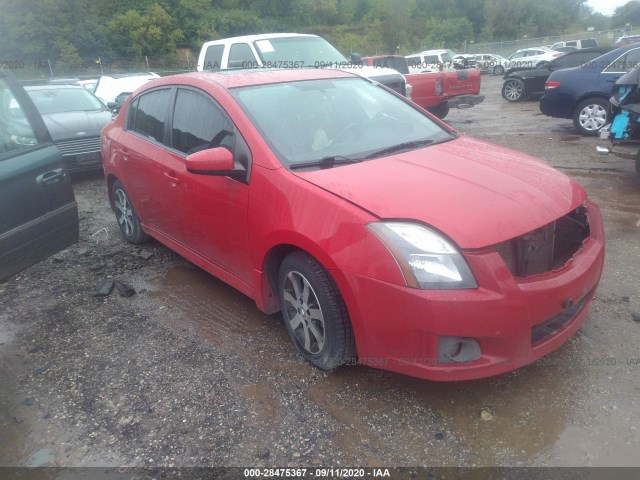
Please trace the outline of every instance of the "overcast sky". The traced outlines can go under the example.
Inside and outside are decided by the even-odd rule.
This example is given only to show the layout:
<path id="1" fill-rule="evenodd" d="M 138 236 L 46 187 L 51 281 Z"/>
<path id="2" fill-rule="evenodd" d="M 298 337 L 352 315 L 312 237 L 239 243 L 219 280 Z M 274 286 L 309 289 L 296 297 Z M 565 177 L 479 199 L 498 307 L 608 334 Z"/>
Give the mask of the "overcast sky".
<path id="1" fill-rule="evenodd" d="M 630 0 L 588 0 L 587 3 L 590 6 L 597 12 L 606 15 L 612 15 L 616 7 L 626 4 Z"/>

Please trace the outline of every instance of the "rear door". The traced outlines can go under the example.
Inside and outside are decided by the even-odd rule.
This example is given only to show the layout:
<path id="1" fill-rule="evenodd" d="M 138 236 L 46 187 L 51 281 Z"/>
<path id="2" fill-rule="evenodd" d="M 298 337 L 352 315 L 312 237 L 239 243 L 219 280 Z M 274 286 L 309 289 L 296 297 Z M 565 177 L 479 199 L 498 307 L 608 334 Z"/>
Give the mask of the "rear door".
<path id="1" fill-rule="evenodd" d="M 76 242 L 79 228 L 77 206 L 70 180 L 64 169 L 62 157 L 58 149 L 53 143 L 41 117 L 32 102 L 10 72 L 0 70 L 0 281 L 42 260 Z"/>
<path id="2" fill-rule="evenodd" d="M 614 84 L 621 76 L 640 64 L 640 47 L 638 48 L 630 49 L 610 63 L 600 74 L 598 80 L 598 85 L 601 91 L 610 96 Z"/>

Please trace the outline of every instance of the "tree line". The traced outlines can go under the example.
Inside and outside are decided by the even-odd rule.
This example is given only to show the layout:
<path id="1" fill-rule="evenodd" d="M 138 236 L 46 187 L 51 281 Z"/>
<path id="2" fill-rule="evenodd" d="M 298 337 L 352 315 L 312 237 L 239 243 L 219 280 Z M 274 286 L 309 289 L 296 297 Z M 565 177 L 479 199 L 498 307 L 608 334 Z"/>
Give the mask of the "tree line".
<path id="1" fill-rule="evenodd" d="M 86 59 L 95 59 L 96 63 L 113 59 L 149 57 L 169 63 L 176 63 L 176 51 L 185 51 L 197 54 L 204 41 L 245 34 L 287 31 L 318 34 L 326 38 L 345 54 L 408 53 L 429 48 L 459 49 L 466 42 L 478 43 L 555 35 L 562 33 L 582 33 L 589 27 L 599 30 L 640 24 L 640 1 L 632 0 L 608 17 L 593 12 L 583 0 L 423 0 L 62 0 L 0 0 L 0 33 L 2 40 L 0 61 L 52 62 L 57 69 L 86 64 Z"/>

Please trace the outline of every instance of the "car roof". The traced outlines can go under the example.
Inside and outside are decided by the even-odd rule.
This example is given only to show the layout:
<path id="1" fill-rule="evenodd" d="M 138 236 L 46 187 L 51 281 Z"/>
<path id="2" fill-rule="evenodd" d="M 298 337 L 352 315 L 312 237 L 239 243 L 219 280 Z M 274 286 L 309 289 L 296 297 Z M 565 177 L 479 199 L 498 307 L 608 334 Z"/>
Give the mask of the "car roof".
<path id="1" fill-rule="evenodd" d="M 191 84 L 198 80 L 216 83 L 227 89 L 249 86 L 322 79 L 343 78 L 363 78 L 352 73 L 333 69 L 318 69 L 314 68 L 302 69 L 261 69 L 245 69 L 195 72 L 173 75 L 153 80 L 141 86 L 145 90 L 157 86 L 186 83 Z"/>
<path id="2" fill-rule="evenodd" d="M 567 52 L 562 56 L 569 56 L 581 53 L 595 53 L 604 54 L 609 52 L 613 50 L 615 48 L 611 47 L 602 47 L 598 46 L 600 47 L 596 47 L 581 49 L 572 50 L 568 52 Z"/>
<path id="3" fill-rule="evenodd" d="M 250 43 L 256 41 L 278 38 L 299 37 L 313 37 L 318 38 L 318 36 L 311 34 L 289 33 L 271 33 L 267 34 L 257 34 L 232 37 L 204 42 L 203 47 L 209 46 L 215 44 L 238 43 Z"/>

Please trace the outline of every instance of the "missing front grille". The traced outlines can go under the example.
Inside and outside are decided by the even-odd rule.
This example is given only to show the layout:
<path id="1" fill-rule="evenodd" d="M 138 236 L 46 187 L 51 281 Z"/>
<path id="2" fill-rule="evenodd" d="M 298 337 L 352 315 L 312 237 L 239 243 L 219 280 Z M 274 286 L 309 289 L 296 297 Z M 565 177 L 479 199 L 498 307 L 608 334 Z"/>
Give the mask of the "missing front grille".
<path id="1" fill-rule="evenodd" d="M 551 271 L 561 267 L 577 253 L 590 234 L 589 223 L 585 208 L 582 206 L 553 222 L 519 237 L 498 244 L 494 248 L 502 257 L 514 276 L 522 278 Z"/>

